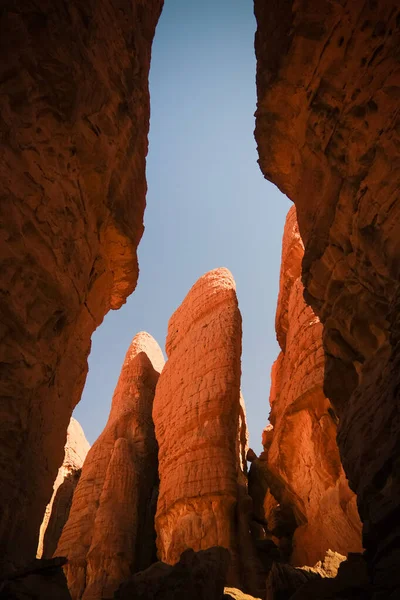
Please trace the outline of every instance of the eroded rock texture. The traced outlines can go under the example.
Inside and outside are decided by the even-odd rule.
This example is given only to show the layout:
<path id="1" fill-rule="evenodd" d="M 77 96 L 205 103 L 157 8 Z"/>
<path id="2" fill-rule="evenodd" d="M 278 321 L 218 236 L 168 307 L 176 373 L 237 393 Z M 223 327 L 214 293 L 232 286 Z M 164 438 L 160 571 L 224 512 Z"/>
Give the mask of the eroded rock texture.
<path id="1" fill-rule="evenodd" d="M 239 555 L 244 550 L 251 561 L 251 553 L 247 547 L 249 502 L 242 469 L 245 464 L 245 448 L 246 442 L 244 413 L 240 399 L 241 349 L 241 319 L 235 289 L 235 283 L 228 269 L 219 268 L 206 274 L 198 280 L 169 321 L 166 345 L 168 360 L 158 383 L 154 403 L 153 416 L 159 449 L 160 490 L 156 517 L 157 545 L 160 559 L 170 564 L 176 563 L 184 550 L 192 547 L 195 551 L 218 545 L 230 549 L 233 556 L 232 573 L 240 574 Z M 238 544 L 241 531 L 244 533 L 242 549 Z"/>
<path id="2" fill-rule="evenodd" d="M 400 444 L 399 396 L 400 392 L 400 289 L 400 237 L 399 233 L 400 207 L 398 196 L 400 177 L 399 66 L 400 16 L 397 0 L 368 1 L 360 0 L 298 2 L 293 0 L 271 4 L 256 0 L 255 9 L 258 25 L 256 38 L 258 103 L 256 131 L 261 167 L 266 177 L 278 185 L 296 204 L 301 235 L 305 246 L 303 277 L 307 299 L 323 323 L 324 350 L 326 355 L 325 392 L 332 402 L 339 417 L 338 442 L 344 467 L 352 488 L 357 494 L 359 509 L 364 525 L 363 534 L 377 598 L 399 593 L 400 585 Z"/>
<path id="3" fill-rule="evenodd" d="M 142 332 L 135 336 L 129 349 L 113 397 L 110 415 L 106 427 L 87 455 L 79 482 L 74 495 L 69 518 L 65 526 L 55 554 L 69 558 L 65 570 L 72 599 L 96 600 L 112 597 L 119 584 L 135 572 L 147 567 L 155 560 L 155 544 L 154 517 L 156 505 L 157 471 L 157 445 L 151 416 L 155 389 L 164 361 L 161 349 L 149 334 Z"/>
<path id="4" fill-rule="evenodd" d="M 67 441 L 65 447 L 64 461 L 58 472 L 57 477 L 54 483 L 52 497 L 46 508 L 45 514 L 41 525 L 37 553 L 37 558 L 51 558 L 56 548 L 63 528 L 68 518 L 71 506 L 73 494 L 79 480 L 83 463 L 90 448 L 90 446 L 79 423 L 76 419 L 71 418 L 67 433 Z"/>
<path id="5" fill-rule="evenodd" d="M 281 512 L 283 508 L 292 513 L 295 523 L 291 561 L 295 565 L 312 565 L 323 558 L 327 550 L 331 549 L 345 555 L 361 550 L 361 524 L 357 511 L 355 495 L 350 491 L 341 463 L 336 441 L 337 419 L 329 401 L 323 393 L 324 355 L 322 344 L 322 325 L 311 308 L 304 303 L 301 279 L 301 262 L 303 254 L 303 247 L 296 220 L 296 209 L 292 206 L 287 217 L 283 238 L 280 286 L 276 317 L 276 332 L 282 351 L 272 370 L 272 382 L 270 399 L 271 409 L 270 419 L 273 429 L 265 432 L 265 444 L 271 491 L 278 503 Z M 277 507 L 270 503 L 270 498 L 265 498 L 264 509 L 276 515 Z M 272 519 L 268 513 L 267 522 Z"/>
<path id="6" fill-rule="evenodd" d="M 136 249 L 143 230 L 142 221 L 146 194 L 145 167 L 149 114 L 148 75 L 152 39 L 163 1 L 91 0 L 80 2 L 5 0 L 0 9 L 0 178 L 1 200 L 0 268 L 2 292 L 0 302 L 1 336 L 1 390 L 0 474 L 0 541 L 3 569 L 35 557 L 39 528 L 62 457 L 71 412 L 80 397 L 86 376 L 91 334 L 110 308 L 118 309 L 135 287 L 138 273 Z"/>

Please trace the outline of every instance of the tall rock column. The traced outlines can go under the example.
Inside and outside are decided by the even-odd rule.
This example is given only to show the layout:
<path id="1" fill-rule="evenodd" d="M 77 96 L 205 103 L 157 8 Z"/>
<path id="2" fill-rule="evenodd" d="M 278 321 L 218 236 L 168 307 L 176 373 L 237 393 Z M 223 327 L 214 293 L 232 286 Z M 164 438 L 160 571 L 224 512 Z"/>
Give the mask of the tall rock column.
<path id="1" fill-rule="evenodd" d="M 238 558 L 238 503 L 242 487 L 240 462 L 244 457 L 246 438 L 240 399 L 241 353 L 241 320 L 233 277 L 227 269 L 221 268 L 207 273 L 198 280 L 169 321 L 166 348 L 168 359 L 158 383 L 154 403 L 153 416 L 159 449 L 160 490 L 156 516 L 157 546 L 160 559 L 170 564 L 176 563 L 184 550 L 191 547 L 196 551 L 219 545 L 231 549 L 235 562 Z"/>
<path id="2" fill-rule="evenodd" d="M 155 340 L 148 333 L 142 332 L 135 336 L 129 349 L 114 394 L 109 418 L 104 430 L 89 452 L 82 469 L 82 474 L 74 495 L 69 518 L 62 533 L 55 555 L 68 557 L 68 563 L 65 570 L 72 599 L 99 600 L 112 597 L 118 585 L 132 573 L 148 567 L 155 559 L 155 543 L 154 520 L 158 479 L 157 474 L 157 446 L 152 418 L 153 399 L 157 382 L 164 363 L 162 352 Z"/>
<path id="3" fill-rule="evenodd" d="M 48 1 L 4 0 L 0 12 L 0 280 L 1 362 L 0 495 L 0 574 L 35 557 L 40 524 L 63 456 L 68 422 L 84 388 L 91 335 L 109 310 L 119 308 L 136 286 L 138 272 L 136 250 L 142 234 L 146 191 L 145 164 L 149 118 L 148 76 L 152 41 L 163 0 L 90 0 Z"/>
<path id="4" fill-rule="evenodd" d="M 398 0 L 345 0 L 339 3 L 326 0 L 267 2 L 255 0 L 258 105 L 256 115 L 256 134 L 261 168 L 264 174 L 295 202 L 305 251 L 302 273 L 307 301 L 321 320 L 326 361 L 324 389 L 339 417 L 338 440 L 342 461 L 352 489 L 356 492 L 363 529 L 363 538 L 377 598 L 398 597 L 400 592 L 400 468 L 400 237 L 399 233 L 400 209 L 398 194 L 400 187 L 399 53 L 400 39 L 400 16 Z"/>
<path id="5" fill-rule="evenodd" d="M 64 461 L 58 472 L 57 477 L 53 486 L 53 494 L 51 500 L 46 509 L 40 530 L 37 554 L 37 558 L 51 558 L 57 546 L 63 528 L 68 518 L 71 506 L 73 494 L 78 483 L 84 461 L 89 450 L 90 446 L 79 423 L 76 419 L 71 418 L 67 433 L 67 441 L 65 447 Z"/>
<path id="6" fill-rule="evenodd" d="M 341 463 L 336 441 L 337 419 L 330 403 L 323 393 L 324 355 L 322 344 L 322 324 L 304 300 L 301 279 L 301 263 L 303 255 L 303 246 L 296 219 L 296 208 L 292 207 L 287 216 L 283 238 L 280 289 L 276 317 L 277 337 L 282 350 L 272 370 L 272 383 L 270 399 L 271 408 L 270 421 L 274 429 L 269 431 L 266 451 L 271 491 L 280 505 L 280 509 L 293 515 L 297 526 L 294 532 L 291 562 L 296 565 L 314 565 L 317 561 L 322 560 L 329 549 L 345 555 L 349 552 L 361 551 L 361 525 L 356 506 L 356 498 L 349 488 Z"/>

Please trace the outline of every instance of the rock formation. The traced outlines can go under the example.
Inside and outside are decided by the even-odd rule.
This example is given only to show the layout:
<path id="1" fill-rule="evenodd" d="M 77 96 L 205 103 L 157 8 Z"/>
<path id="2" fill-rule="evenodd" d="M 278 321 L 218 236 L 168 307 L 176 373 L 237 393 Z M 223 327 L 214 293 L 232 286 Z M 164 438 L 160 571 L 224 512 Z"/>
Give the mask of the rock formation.
<path id="1" fill-rule="evenodd" d="M 136 1 L 74 0 L 63 2 L 4 0 L 0 13 L 0 93 L 1 283 L 1 366 L 0 497 L 0 545 L 2 549 L 1 571 L 35 557 L 39 528 L 62 457 L 71 412 L 80 398 L 86 376 L 91 334 L 110 308 L 118 309 L 135 287 L 138 273 L 136 249 L 141 236 L 146 187 L 145 163 L 149 117 L 148 75 L 152 40 L 163 0 Z"/>
<path id="2" fill-rule="evenodd" d="M 109 418 L 104 430 L 87 455 L 79 482 L 74 495 L 69 518 L 63 531 L 55 554 L 69 558 L 65 570 L 72 599 L 96 600 L 111 598 L 118 585 L 132 573 L 147 567 L 155 560 L 155 546 L 154 517 L 156 505 L 157 465 L 157 447 L 151 415 L 156 384 L 164 363 L 162 352 L 155 340 L 143 331 L 135 336 L 127 353 L 113 398 Z"/>
<path id="3" fill-rule="evenodd" d="M 322 326 L 310 307 L 304 303 L 301 279 L 301 264 L 303 248 L 296 220 L 296 208 L 292 207 L 287 216 L 283 238 L 280 286 L 276 317 L 276 332 L 282 351 L 272 370 L 271 394 L 270 399 L 271 408 L 270 421 L 273 426 L 265 436 L 265 450 L 272 494 L 278 502 L 281 510 L 285 509 L 291 512 L 295 521 L 291 562 L 296 565 L 312 565 L 323 558 L 328 549 L 332 549 L 346 556 L 348 552 L 361 551 L 361 525 L 357 511 L 355 495 L 350 491 L 341 463 L 336 441 L 337 421 L 329 401 L 323 393 L 324 355 L 322 344 Z M 266 498 L 269 510 L 276 511 L 276 507 Z M 266 521 L 271 520 L 271 514 L 266 514 Z"/>
<path id="4" fill-rule="evenodd" d="M 68 518 L 72 501 L 73 494 L 80 477 L 82 465 L 90 448 L 90 446 L 79 423 L 76 419 L 71 418 L 67 433 L 67 441 L 65 447 L 64 461 L 58 472 L 57 477 L 53 486 L 53 494 L 51 500 L 47 506 L 40 530 L 37 554 L 37 558 L 51 558 L 56 548 L 63 528 Z"/>
<path id="5" fill-rule="evenodd" d="M 62 566 L 66 564 L 66 559 L 62 557 L 50 559 L 35 559 L 24 568 L 18 569 L 8 575 L 6 579 L 0 580 L 0 600 L 71 600 Z"/>
<path id="6" fill-rule="evenodd" d="M 301 234 L 305 248 L 302 274 L 307 301 L 321 320 L 326 364 L 324 389 L 339 418 L 338 442 L 342 460 L 351 488 L 355 491 L 363 524 L 363 537 L 377 599 L 400 591 L 400 547 L 400 428 L 399 409 L 400 387 L 400 270 L 399 201 L 400 173 L 399 76 L 400 14 L 397 0 L 346 0 L 339 2 L 316 0 L 300 3 L 293 0 L 271 3 L 255 0 L 258 105 L 256 115 L 256 134 L 261 168 L 264 174 L 295 202 Z"/>
<path id="7" fill-rule="evenodd" d="M 115 595 L 116 600 L 148 600 L 153 597 L 159 600 L 223 600 L 224 584 L 229 564 L 229 552 L 224 548 L 218 546 L 197 552 L 189 549 L 182 553 L 179 562 L 173 566 L 162 562 L 155 563 L 148 569 L 133 576 L 126 582 L 121 585 Z"/>
<path id="8" fill-rule="evenodd" d="M 221 268 L 207 273 L 198 280 L 169 321 L 166 345 L 168 360 L 158 383 L 154 403 L 153 416 L 159 449 L 160 489 L 156 517 L 157 545 L 160 559 L 169 564 L 175 564 L 184 550 L 191 548 L 197 551 L 217 545 L 230 549 L 234 558 L 230 573 L 239 572 L 239 554 L 244 548 L 250 561 L 251 554 L 245 537 L 239 536 L 242 531 L 248 536 L 248 498 L 242 470 L 246 441 L 244 415 L 240 400 L 241 350 L 241 320 L 233 278 L 228 270 Z"/>
<path id="9" fill-rule="evenodd" d="M 268 577 L 267 586 L 266 600 L 308 600 L 312 599 L 319 600 L 365 600 L 370 597 L 370 585 L 365 560 L 361 554 L 349 554 L 348 559 L 329 550 L 323 561 L 319 561 L 314 567 L 296 567 L 286 564 L 274 564 Z"/>

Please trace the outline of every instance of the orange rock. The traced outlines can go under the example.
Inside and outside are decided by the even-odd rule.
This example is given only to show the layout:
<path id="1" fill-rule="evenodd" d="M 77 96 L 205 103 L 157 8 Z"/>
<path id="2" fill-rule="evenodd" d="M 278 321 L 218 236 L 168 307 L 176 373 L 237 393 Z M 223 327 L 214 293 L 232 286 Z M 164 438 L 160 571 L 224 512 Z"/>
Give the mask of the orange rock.
<path id="1" fill-rule="evenodd" d="M 293 206 L 288 213 L 283 239 L 282 261 L 276 327 L 282 351 L 272 370 L 271 403 L 272 408 L 270 418 L 273 428 L 264 434 L 268 468 L 271 476 L 271 491 L 280 505 L 280 510 L 290 508 L 297 524 L 293 539 L 292 563 L 296 565 L 312 565 L 323 558 L 328 549 L 344 554 L 361 550 L 361 526 L 356 507 L 356 498 L 350 490 L 342 467 L 336 442 L 337 420 L 330 404 L 323 392 L 324 356 L 322 345 L 322 326 L 310 307 L 305 304 L 300 276 L 303 247 L 296 221 L 296 210 Z M 267 519 L 277 519 L 276 508 L 267 497 L 264 508 L 270 510 Z"/>
<path id="2" fill-rule="evenodd" d="M 241 355 L 241 320 L 233 277 L 227 269 L 220 268 L 206 274 L 197 281 L 169 321 L 166 345 L 168 360 L 158 383 L 154 403 L 153 416 L 159 449 L 160 489 L 156 517 L 157 545 L 160 560 L 170 564 L 176 563 L 184 550 L 192 548 L 196 551 L 218 545 L 230 549 L 233 555 L 233 566 L 230 572 L 240 574 L 239 539 L 244 528 L 248 537 L 249 525 L 242 527 L 247 518 L 248 500 L 244 474 L 246 445 L 245 418 L 240 395 Z"/>
<path id="3" fill-rule="evenodd" d="M 143 331 L 135 336 L 129 349 L 113 397 L 110 415 L 104 430 L 89 452 L 82 470 L 82 474 L 74 495 L 69 518 L 65 526 L 55 554 L 69 558 L 65 570 L 72 599 L 96 600 L 113 597 L 113 593 L 120 583 L 132 573 L 149 566 L 155 558 L 154 512 L 157 481 L 157 448 L 151 414 L 156 384 L 164 363 L 162 352 L 155 340 Z"/>
<path id="4" fill-rule="evenodd" d="M 400 583 L 397 575 L 400 553 L 393 540 L 400 538 L 400 424 L 399 413 L 400 391 L 400 249 L 398 192 L 400 187 L 399 134 L 399 71 L 398 50 L 400 42 L 398 0 L 333 2 L 329 0 L 311 0 L 301 3 L 290 0 L 272 4 L 255 0 L 258 105 L 256 115 L 256 134 L 261 168 L 264 174 L 295 202 L 305 251 L 303 263 L 303 279 L 307 301 L 321 319 L 326 360 L 324 389 L 339 416 L 338 441 L 342 462 L 352 488 L 357 494 L 369 566 L 377 596 L 400 596 Z"/>
<path id="5" fill-rule="evenodd" d="M 35 556 L 40 525 L 63 457 L 66 434 L 72 411 L 81 396 L 86 377 L 91 335 L 110 308 L 118 309 L 136 286 L 138 271 L 136 249 L 142 234 L 146 192 L 145 163 L 149 117 L 148 75 L 152 40 L 163 0 L 120 0 L 116 3 L 105 0 L 83 3 L 79 0 L 57 3 L 39 0 L 34 5 L 18 0 L 0 10 L 1 49 L 0 72 L 1 87 L 0 208 L 1 303 L 1 361 L 0 498 L 0 544 L 3 558 L 0 569 L 24 564 Z"/>
<path id="6" fill-rule="evenodd" d="M 71 506 L 73 494 L 80 477 L 82 465 L 90 448 L 90 446 L 79 423 L 76 419 L 71 418 L 67 433 L 67 441 L 65 447 L 64 461 L 58 472 L 57 477 L 53 486 L 53 495 L 46 509 L 43 521 L 40 530 L 37 554 L 37 558 L 51 558 L 56 548 L 63 528 L 68 518 Z"/>

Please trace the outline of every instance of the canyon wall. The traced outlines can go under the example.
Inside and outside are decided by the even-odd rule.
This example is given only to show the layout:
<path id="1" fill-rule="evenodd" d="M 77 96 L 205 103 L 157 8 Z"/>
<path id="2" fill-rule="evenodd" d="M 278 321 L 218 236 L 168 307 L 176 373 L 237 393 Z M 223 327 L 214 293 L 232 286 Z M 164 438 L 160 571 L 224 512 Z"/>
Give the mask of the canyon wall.
<path id="1" fill-rule="evenodd" d="M 118 309 L 135 287 L 138 274 L 136 251 L 142 233 L 146 191 L 145 164 L 149 118 L 148 74 L 153 36 L 163 0 L 123 0 L 53 1 L 4 0 L 0 13 L 0 178 L 1 200 L 0 270 L 1 368 L 0 495 L 0 545 L 2 549 L 0 571 L 7 571 L 35 556 L 39 529 L 63 455 L 66 433 L 72 410 L 80 398 L 86 375 L 91 335 L 109 309 Z"/>
<path id="2" fill-rule="evenodd" d="M 198 280 L 169 321 L 166 348 L 168 359 L 158 383 L 154 403 L 153 416 L 159 449 L 160 489 L 156 517 L 157 545 L 160 560 L 170 564 L 177 563 L 181 554 L 186 549 L 203 550 L 217 545 L 230 549 L 233 557 L 230 577 L 240 577 L 240 554 L 245 551 L 251 561 L 251 551 L 248 547 L 248 498 L 244 473 L 246 437 L 244 412 L 241 403 L 240 385 L 241 367 L 241 317 L 238 305 L 233 277 L 227 269 L 220 268 L 207 273 Z"/>
<path id="3" fill-rule="evenodd" d="M 303 246 L 296 221 L 296 208 L 292 207 L 287 216 L 283 238 L 279 296 L 276 315 L 276 330 L 281 349 L 280 355 L 273 367 L 270 401 L 271 407 L 270 422 L 273 426 L 266 447 L 271 491 L 281 508 L 291 512 L 295 520 L 291 561 L 295 565 L 314 565 L 317 561 L 322 560 L 329 549 L 344 554 L 361 551 L 361 524 L 357 511 L 355 495 L 350 491 L 341 463 L 336 441 L 337 419 L 329 401 L 323 393 L 324 363 L 324 354 L 322 346 L 322 326 L 312 309 L 303 299 L 303 287 L 301 281 L 301 263 L 303 255 Z"/>
<path id="4" fill-rule="evenodd" d="M 134 572 L 144 569 L 156 560 L 154 522 L 158 481 L 157 472 L 157 446 L 152 418 L 152 409 L 156 385 L 164 363 L 162 352 L 155 340 L 148 333 L 142 332 L 135 336 L 127 353 L 113 397 L 109 418 L 104 430 L 87 455 L 79 482 L 75 491 L 69 518 L 63 530 L 56 552 L 57 556 L 66 556 L 68 560 L 65 570 L 72 599 L 97 600 L 112 597 L 119 584 Z"/>
<path id="5" fill-rule="evenodd" d="M 352 489 L 356 492 L 363 529 L 363 540 L 377 598 L 397 597 L 400 586 L 400 455 L 399 395 L 400 391 L 400 240 L 399 229 L 400 139 L 399 102 L 400 76 L 399 52 L 400 40 L 400 11 L 396 0 L 344 0 L 340 2 L 325 0 L 266 2 L 255 0 L 258 105 L 256 115 L 256 134 L 260 165 L 264 174 L 295 202 L 301 235 L 305 248 L 302 271 L 306 299 L 323 323 L 323 343 L 326 363 L 324 389 L 339 418 L 338 441 L 342 461 Z"/>
<path id="6" fill-rule="evenodd" d="M 67 432 L 67 439 L 66 443 L 63 463 L 59 470 L 53 486 L 53 493 L 50 501 L 46 508 L 45 513 L 40 529 L 37 553 L 37 558 L 51 558 L 56 548 L 63 528 L 68 518 L 74 492 L 80 477 L 82 465 L 90 448 L 90 446 L 79 423 L 76 419 L 71 418 Z"/>

